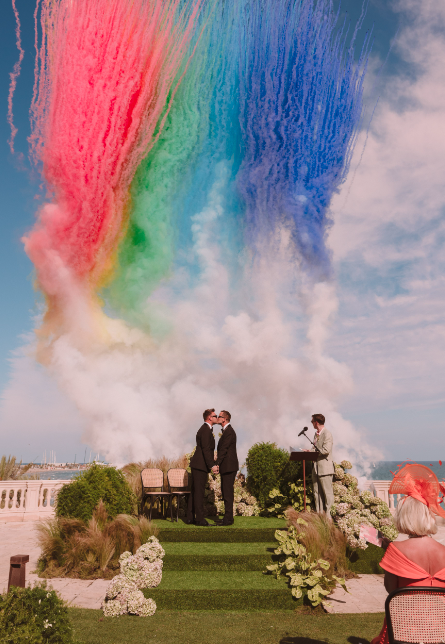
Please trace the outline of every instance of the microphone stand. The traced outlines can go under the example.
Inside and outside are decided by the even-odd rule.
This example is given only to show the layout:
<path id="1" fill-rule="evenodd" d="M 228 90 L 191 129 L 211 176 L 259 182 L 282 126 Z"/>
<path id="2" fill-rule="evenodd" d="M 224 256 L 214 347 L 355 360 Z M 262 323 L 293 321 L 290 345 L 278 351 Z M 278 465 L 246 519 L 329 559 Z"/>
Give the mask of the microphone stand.
<path id="1" fill-rule="evenodd" d="M 307 439 L 313 446 L 317 452 L 321 454 L 320 450 L 317 447 L 309 438 L 304 431 L 304 434 Z"/>

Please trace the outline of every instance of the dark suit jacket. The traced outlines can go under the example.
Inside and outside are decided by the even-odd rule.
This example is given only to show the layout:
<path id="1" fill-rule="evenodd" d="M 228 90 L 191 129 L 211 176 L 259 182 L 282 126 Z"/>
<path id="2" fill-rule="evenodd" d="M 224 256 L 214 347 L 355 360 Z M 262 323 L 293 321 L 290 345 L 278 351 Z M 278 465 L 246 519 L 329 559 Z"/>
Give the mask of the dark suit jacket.
<path id="1" fill-rule="evenodd" d="M 212 431 L 207 423 L 204 423 L 198 431 L 196 437 L 196 449 L 194 454 L 191 459 L 190 464 L 191 468 L 204 471 L 209 472 L 215 463 L 214 459 L 215 439 Z"/>
<path id="2" fill-rule="evenodd" d="M 239 468 L 239 464 L 236 447 L 236 433 L 229 423 L 225 428 L 218 443 L 216 465 L 219 465 L 219 469 L 221 474 L 232 472 L 237 472 Z"/>

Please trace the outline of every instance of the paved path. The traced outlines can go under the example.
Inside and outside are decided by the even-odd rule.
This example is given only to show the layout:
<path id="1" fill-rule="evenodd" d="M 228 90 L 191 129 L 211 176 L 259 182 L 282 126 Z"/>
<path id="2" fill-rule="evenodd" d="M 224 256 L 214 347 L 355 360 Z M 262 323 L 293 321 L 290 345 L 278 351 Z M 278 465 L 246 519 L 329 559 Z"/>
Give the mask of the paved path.
<path id="1" fill-rule="evenodd" d="M 383 575 L 362 575 L 347 582 L 348 594 L 339 586 L 328 599 L 326 610 L 331 613 L 371 613 L 384 611 L 384 604 L 387 594 L 383 585 Z M 36 568 L 40 550 L 37 544 L 35 530 L 35 523 L 12 523 L 0 523 L 0 592 L 5 592 L 7 588 L 9 571 L 9 560 L 12 555 L 27 554 L 30 558 L 26 572 L 26 581 L 33 583 L 40 580 L 33 572 Z M 81 580 L 62 578 L 48 580 L 48 585 L 58 591 L 64 600 L 75 606 L 86 608 L 98 609 L 102 603 L 109 581 L 101 580 Z M 435 538 L 445 545 L 445 526 L 441 524 Z M 406 536 L 400 536 L 399 540 L 403 540 Z"/>
<path id="2" fill-rule="evenodd" d="M 40 554 L 40 549 L 36 544 L 35 523 L 8 522 L 10 523 L 0 523 L 0 592 L 6 592 L 8 582 L 10 557 L 19 554 L 29 555 L 30 560 L 26 567 L 26 582 L 33 584 L 38 581 L 42 581 L 37 575 L 32 573 L 36 568 L 38 558 Z M 62 578 L 48 580 L 48 585 L 58 591 L 64 600 L 74 606 L 85 608 L 99 609 L 104 598 L 106 589 L 110 582 L 103 580 L 82 580 Z"/>

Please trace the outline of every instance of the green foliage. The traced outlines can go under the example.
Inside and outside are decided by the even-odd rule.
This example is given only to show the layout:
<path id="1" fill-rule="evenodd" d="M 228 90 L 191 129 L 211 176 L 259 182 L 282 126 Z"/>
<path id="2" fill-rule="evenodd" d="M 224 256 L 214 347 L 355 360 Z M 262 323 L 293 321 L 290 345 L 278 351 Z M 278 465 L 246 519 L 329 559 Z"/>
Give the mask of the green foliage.
<path id="1" fill-rule="evenodd" d="M 322 603 L 323 599 L 330 593 L 338 582 L 346 589 L 344 578 L 339 578 L 331 572 L 327 573 L 332 566 L 329 562 L 321 558 L 314 560 L 302 542 L 305 533 L 292 526 L 286 531 L 276 530 L 275 536 L 280 545 L 274 551 L 279 557 L 279 561 L 266 567 L 268 571 L 274 574 L 277 579 L 282 575 L 286 575 L 289 579 L 289 584 L 292 590 L 292 595 L 296 600 L 306 596 L 311 604 L 315 607 Z M 303 527 L 309 524 L 299 517 L 296 524 Z"/>
<path id="2" fill-rule="evenodd" d="M 247 486 L 251 494 L 257 498 L 265 515 L 283 517 L 286 509 L 290 506 L 299 511 L 303 510 L 303 493 L 302 466 L 301 462 L 289 461 L 289 452 L 279 447 L 274 443 L 258 443 L 250 448 L 246 459 L 247 473 Z M 306 480 L 307 496 L 307 505 L 310 506 L 313 496 L 309 475 Z"/>
<path id="3" fill-rule="evenodd" d="M 45 582 L 30 588 L 20 588 L 12 587 L 7 595 L 0 596 L 0 644 L 61 644 L 73 644 L 73 631 L 69 619 L 67 607 L 54 590 L 47 590 Z"/>
<path id="4" fill-rule="evenodd" d="M 56 513 L 57 517 L 75 518 L 87 522 L 92 518 L 93 512 L 101 499 L 104 503 L 108 516 L 113 518 L 120 514 L 134 514 L 137 507 L 136 497 L 130 488 L 122 471 L 112 467 L 105 467 L 95 464 L 86 471 L 79 474 L 69 485 L 65 485 L 58 493 L 56 507 Z"/>

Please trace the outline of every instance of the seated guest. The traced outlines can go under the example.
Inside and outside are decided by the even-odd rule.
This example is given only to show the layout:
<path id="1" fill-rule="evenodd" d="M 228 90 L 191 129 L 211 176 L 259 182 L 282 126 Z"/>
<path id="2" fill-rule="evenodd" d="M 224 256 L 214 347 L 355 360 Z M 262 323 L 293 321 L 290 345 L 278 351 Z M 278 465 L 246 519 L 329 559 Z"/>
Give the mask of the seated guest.
<path id="1" fill-rule="evenodd" d="M 426 467 L 412 464 L 405 466 L 395 477 L 390 488 L 389 493 L 402 493 L 406 495 L 398 504 L 395 519 L 396 526 L 400 533 L 408 534 L 408 540 L 390 543 L 380 564 L 385 571 L 384 587 L 389 593 L 398 588 L 410 586 L 432 586 L 445 587 L 445 546 L 429 537 L 437 532 L 434 514 L 445 517 L 445 513 L 437 503 L 439 485 L 433 472 Z M 389 644 L 385 620 L 381 633 L 372 640 L 372 644 Z"/>

